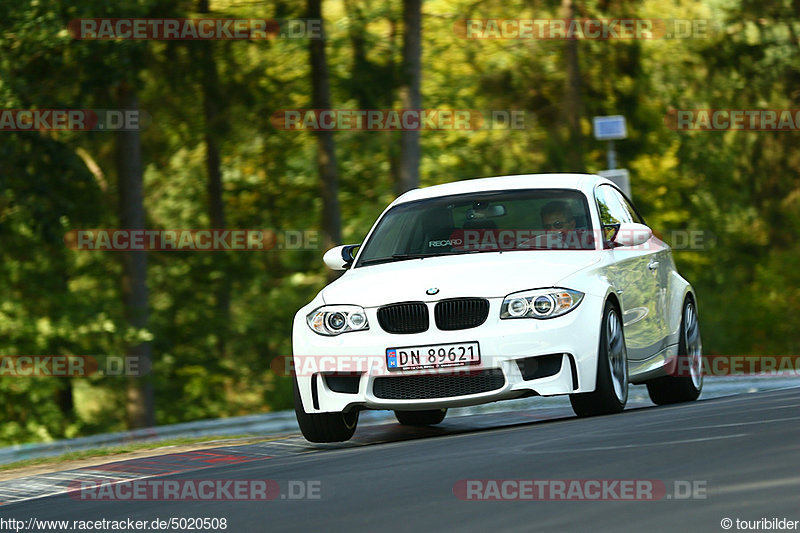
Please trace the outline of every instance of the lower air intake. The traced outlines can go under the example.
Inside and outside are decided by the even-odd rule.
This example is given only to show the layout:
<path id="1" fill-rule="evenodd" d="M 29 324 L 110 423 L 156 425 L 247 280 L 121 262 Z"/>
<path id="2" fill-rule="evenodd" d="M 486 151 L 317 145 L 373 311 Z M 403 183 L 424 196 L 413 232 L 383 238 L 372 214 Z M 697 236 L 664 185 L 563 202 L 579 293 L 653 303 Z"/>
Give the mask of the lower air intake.
<path id="1" fill-rule="evenodd" d="M 497 390 L 503 387 L 505 383 L 505 378 L 501 369 L 485 369 L 487 370 L 474 371 L 464 375 L 426 375 L 376 378 L 373 387 L 373 393 L 377 398 L 386 399 L 429 399 L 465 396 Z"/>

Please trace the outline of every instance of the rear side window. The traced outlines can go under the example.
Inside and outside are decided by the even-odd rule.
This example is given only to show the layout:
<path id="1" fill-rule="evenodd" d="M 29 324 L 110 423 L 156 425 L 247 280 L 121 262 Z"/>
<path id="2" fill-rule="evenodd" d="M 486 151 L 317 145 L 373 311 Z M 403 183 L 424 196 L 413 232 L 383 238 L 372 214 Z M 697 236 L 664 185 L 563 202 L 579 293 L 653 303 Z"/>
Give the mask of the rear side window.
<path id="1" fill-rule="evenodd" d="M 635 223 L 644 224 L 643 220 L 631 203 L 616 189 L 608 185 L 602 185 L 596 188 L 595 196 L 601 223 L 603 227 L 603 235 L 607 245 L 614 232 L 610 227 L 622 223 Z"/>
<path id="2" fill-rule="evenodd" d="M 637 223 L 644 224 L 643 220 L 629 201 L 618 191 L 615 188 L 608 185 L 601 185 L 596 190 L 596 198 L 601 221 L 602 225 L 610 225 L 622 223 Z"/>
<path id="3" fill-rule="evenodd" d="M 633 222 L 632 218 L 619 199 L 615 194 L 613 188 L 603 185 L 596 189 L 596 196 L 601 223 L 604 225 L 611 225 L 629 222 Z"/>

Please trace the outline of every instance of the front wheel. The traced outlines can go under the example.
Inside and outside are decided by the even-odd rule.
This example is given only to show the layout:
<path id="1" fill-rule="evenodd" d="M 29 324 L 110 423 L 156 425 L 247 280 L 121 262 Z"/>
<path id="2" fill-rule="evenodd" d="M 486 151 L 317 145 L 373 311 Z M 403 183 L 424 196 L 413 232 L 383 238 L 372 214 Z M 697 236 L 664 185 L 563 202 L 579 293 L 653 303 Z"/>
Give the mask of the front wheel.
<path id="1" fill-rule="evenodd" d="M 435 425 L 441 423 L 444 419 L 448 409 L 435 409 L 433 410 L 411 411 L 404 411 L 394 410 L 395 416 L 400 424 L 412 426 L 420 426 Z"/>
<path id="2" fill-rule="evenodd" d="M 346 413 L 306 413 L 303 407 L 295 377 L 293 386 L 294 392 L 294 407 L 297 420 L 303 435 L 309 442 L 321 443 L 340 442 L 349 440 L 353 435 L 357 425 L 359 414 L 358 409 L 352 409 Z"/>
<path id="3" fill-rule="evenodd" d="M 661 377 L 647 383 L 648 392 L 651 399 L 657 405 L 694 401 L 698 398 L 702 390 L 703 381 L 702 366 L 702 345 L 696 307 L 691 297 L 687 297 L 683 307 L 678 350 L 677 365 L 673 375 Z"/>
<path id="4" fill-rule="evenodd" d="M 570 402 L 576 415 L 583 417 L 617 413 L 623 410 L 627 401 L 628 393 L 628 385 L 627 352 L 624 337 L 623 325 L 621 320 L 619 311 L 613 303 L 609 301 L 605 304 L 598 350 L 596 387 L 593 392 L 570 394 Z"/>

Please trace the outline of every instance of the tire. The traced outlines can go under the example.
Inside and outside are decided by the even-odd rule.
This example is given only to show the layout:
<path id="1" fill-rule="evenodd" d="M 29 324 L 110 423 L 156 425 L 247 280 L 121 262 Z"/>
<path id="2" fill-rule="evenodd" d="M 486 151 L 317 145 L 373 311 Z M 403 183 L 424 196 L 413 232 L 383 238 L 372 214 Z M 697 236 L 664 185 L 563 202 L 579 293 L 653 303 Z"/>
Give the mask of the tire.
<path id="1" fill-rule="evenodd" d="M 394 410 L 395 416 L 400 424 L 411 426 L 422 426 L 435 425 L 441 423 L 444 419 L 448 409 L 433 409 L 435 410 L 411 411 L 402 411 Z"/>
<path id="2" fill-rule="evenodd" d="M 346 413 L 324 413 L 312 414 L 306 413 L 302 405 L 297 382 L 295 377 L 293 386 L 294 394 L 294 407 L 297 420 L 303 435 L 309 442 L 320 443 L 340 442 L 349 440 L 353 435 L 357 426 L 359 412 L 356 408 Z"/>
<path id="3" fill-rule="evenodd" d="M 594 392 L 570 394 L 570 402 L 576 415 L 583 417 L 617 413 L 623 411 L 628 398 L 628 385 L 627 352 L 624 337 L 624 332 L 619 310 L 612 302 L 608 301 L 605 305 L 601 327 L 600 341 L 598 348 L 598 363 L 596 385 Z"/>
<path id="4" fill-rule="evenodd" d="M 693 401 L 697 399 L 701 393 L 703 384 L 702 361 L 702 343 L 695 303 L 690 295 L 685 300 L 682 313 L 676 370 L 674 375 L 658 378 L 647 383 L 648 393 L 654 404 L 661 405 Z"/>

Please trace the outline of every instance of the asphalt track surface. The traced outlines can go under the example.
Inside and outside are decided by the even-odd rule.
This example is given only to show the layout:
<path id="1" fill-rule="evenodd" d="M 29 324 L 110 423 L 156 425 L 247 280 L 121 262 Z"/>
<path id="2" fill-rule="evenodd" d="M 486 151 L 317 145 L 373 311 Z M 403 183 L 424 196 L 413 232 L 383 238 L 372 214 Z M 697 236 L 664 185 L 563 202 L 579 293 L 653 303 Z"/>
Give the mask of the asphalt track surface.
<path id="1" fill-rule="evenodd" d="M 84 501 L 74 493 L 12 501 L 0 491 L 0 519 L 147 520 L 186 517 L 227 518 L 227 532 L 316 531 L 724 531 L 720 521 L 730 517 L 736 532 L 736 520 L 783 519 L 800 520 L 800 387 L 714 398 L 676 406 L 656 407 L 639 402 L 617 415 L 578 420 L 563 406 L 535 413 L 481 414 L 450 418 L 440 427 L 419 429 L 387 424 L 360 428 L 352 442 L 332 445 L 310 445 L 297 435 L 253 445 L 209 451 L 202 465 L 196 460 L 165 459 L 159 472 L 157 460 L 135 469 L 121 462 L 117 470 L 135 471 L 137 477 L 156 475 L 158 480 L 275 480 L 282 492 L 270 501 Z M 504 501 L 465 500 L 464 480 L 650 480 L 665 489 L 653 500 L 612 500 Z M 311 481 L 318 498 L 292 500 L 288 484 Z M 472 496 L 496 496 L 485 482 Z M 52 531 L 79 531 L 70 527 Z"/>

